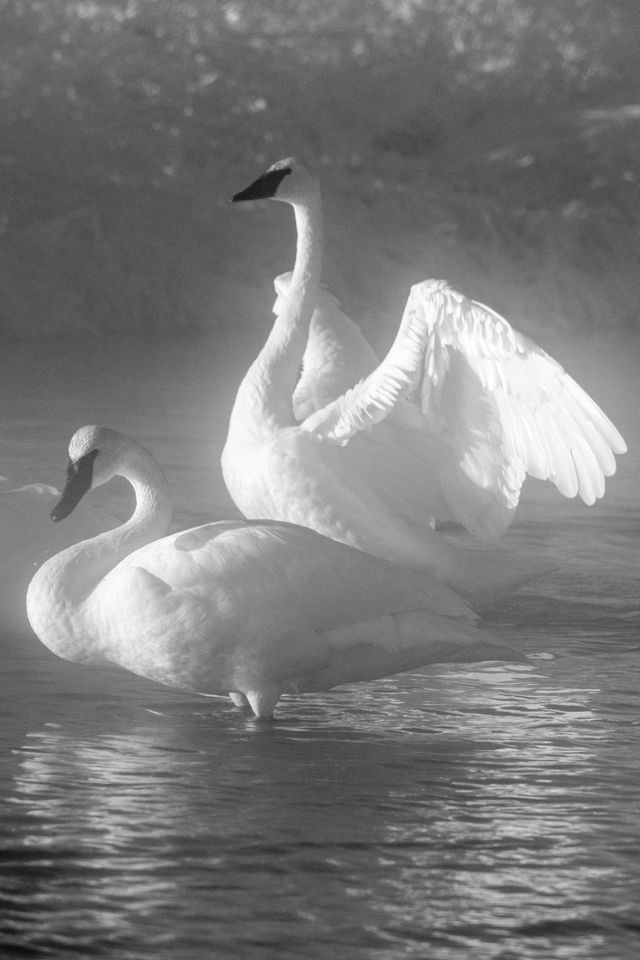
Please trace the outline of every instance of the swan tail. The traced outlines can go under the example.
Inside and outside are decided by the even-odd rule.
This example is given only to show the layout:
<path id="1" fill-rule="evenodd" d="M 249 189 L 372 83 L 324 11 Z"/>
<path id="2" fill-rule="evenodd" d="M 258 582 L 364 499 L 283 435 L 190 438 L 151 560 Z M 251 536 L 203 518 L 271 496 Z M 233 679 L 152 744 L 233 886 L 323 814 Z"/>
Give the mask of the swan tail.
<path id="1" fill-rule="evenodd" d="M 497 660 L 518 661 L 525 659 L 520 653 L 505 645 L 494 641 L 490 635 L 468 623 L 445 617 L 439 617 L 421 609 L 387 616 L 353 626 L 326 631 L 322 637 L 330 653 L 324 665 L 297 678 L 286 686 L 286 692 L 300 693 L 322 691 L 345 683 L 369 681 L 420 668 L 435 663 L 464 662 L 480 662 Z"/>

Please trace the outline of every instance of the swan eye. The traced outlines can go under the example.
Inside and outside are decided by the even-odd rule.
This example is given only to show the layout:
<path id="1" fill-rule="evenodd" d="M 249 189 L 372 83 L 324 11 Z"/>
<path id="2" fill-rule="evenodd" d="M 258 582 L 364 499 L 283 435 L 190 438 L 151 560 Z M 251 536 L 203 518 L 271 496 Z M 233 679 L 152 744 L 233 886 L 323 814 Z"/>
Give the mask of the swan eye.
<path id="1" fill-rule="evenodd" d="M 67 477 L 65 486 L 60 500 L 51 513 L 51 518 L 54 522 L 58 522 L 69 515 L 91 486 L 93 475 L 93 465 L 99 449 L 94 449 L 74 462 L 70 460 L 67 469 Z"/>

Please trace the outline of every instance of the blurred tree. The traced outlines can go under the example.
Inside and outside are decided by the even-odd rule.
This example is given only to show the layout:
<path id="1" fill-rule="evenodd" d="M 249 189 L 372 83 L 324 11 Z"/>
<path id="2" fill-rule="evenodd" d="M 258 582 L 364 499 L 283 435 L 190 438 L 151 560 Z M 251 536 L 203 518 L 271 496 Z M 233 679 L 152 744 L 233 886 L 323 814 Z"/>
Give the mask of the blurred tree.
<path id="1" fill-rule="evenodd" d="M 333 125 L 350 132 L 349 151 L 380 107 L 405 114 L 441 99 L 473 91 L 493 97 L 498 87 L 513 100 L 524 97 L 542 101 L 632 84 L 637 66 L 632 51 L 640 6 L 631 0 L 331 0 L 227 0 L 0 0 L 0 74 L 5 166 L 13 162 L 22 170 L 69 166 L 74 177 L 156 183 L 197 171 L 209 150 L 227 157 L 251 150 L 267 150 L 281 127 L 286 136 L 299 124 L 322 141 L 322 110 L 331 109 L 326 136 L 331 144 Z"/>
<path id="2" fill-rule="evenodd" d="M 368 170 L 352 181 L 352 193 L 368 203 L 378 202 L 380 184 L 397 185 L 396 207 L 403 189 L 438 205 L 428 216 L 470 224 L 467 239 L 477 243 L 483 229 L 506 238 L 504 248 L 528 242 L 562 220 L 564 209 L 606 209 L 622 245 L 628 236 L 618 225 L 630 222 L 637 185 L 637 113 L 625 104 L 637 102 L 640 3 L 631 0 L 260 0 L 0 0 L 0 216 L 4 241 L 12 232 L 94 201 L 104 191 L 203 197 L 220 183 L 225 167 L 302 151 L 333 163 L 335 171 Z M 420 218 L 414 207 L 405 214 Z"/>

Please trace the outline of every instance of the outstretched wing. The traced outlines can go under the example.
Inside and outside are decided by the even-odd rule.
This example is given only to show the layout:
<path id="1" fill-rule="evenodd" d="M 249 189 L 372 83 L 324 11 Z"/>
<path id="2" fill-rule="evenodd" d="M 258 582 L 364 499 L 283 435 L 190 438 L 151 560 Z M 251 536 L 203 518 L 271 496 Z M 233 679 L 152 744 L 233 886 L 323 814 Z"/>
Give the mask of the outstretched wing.
<path id="1" fill-rule="evenodd" d="M 345 444 L 356 434 L 383 420 L 409 398 L 424 418 L 421 429 L 444 440 L 449 454 L 441 467 L 442 492 L 457 519 L 478 536 L 491 538 L 503 533 L 512 519 L 526 474 L 553 482 L 561 493 L 569 498 L 578 494 L 589 505 L 604 494 L 604 478 L 615 472 L 615 455 L 627 450 L 622 436 L 598 406 L 556 361 L 492 310 L 451 290 L 444 281 L 428 280 L 412 287 L 396 339 L 386 357 L 373 373 L 305 423 L 306 427 L 334 442 Z"/>

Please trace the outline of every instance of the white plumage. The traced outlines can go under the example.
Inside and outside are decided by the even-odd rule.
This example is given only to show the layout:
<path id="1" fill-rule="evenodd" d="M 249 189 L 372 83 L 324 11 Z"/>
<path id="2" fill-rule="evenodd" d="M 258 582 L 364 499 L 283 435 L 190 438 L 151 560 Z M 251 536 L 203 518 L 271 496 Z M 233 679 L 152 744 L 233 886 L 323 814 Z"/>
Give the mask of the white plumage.
<path id="1" fill-rule="evenodd" d="M 501 535 L 511 522 L 526 474 L 552 482 L 565 497 L 579 496 L 589 506 L 604 495 L 605 477 L 616 472 L 615 454 L 627 450 L 623 438 L 601 409 L 553 358 L 488 307 L 457 294 L 443 281 L 427 280 L 412 287 L 396 339 L 382 363 L 352 389 L 325 406 L 313 421 L 314 430 L 342 443 L 386 418 L 401 400 L 410 399 L 425 417 L 418 428 L 444 439 L 448 453 L 435 468 L 440 471 L 442 492 L 454 517 L 479 537 L 490 539 Z"/>
<path id="2" fill-rule="evenodd" d="M 561 493 L 592 503 L 604 493 L 604 478 L 615 471 L 615 455 L 625 451 L 624 439 L 594 401 L 576 384 L 557 362 L 495 312 L 453 291 L 443 280 L 427 280 L 412 287 L 395 341 L 381 363 L 331 295 L 318 286 L 322 259 L 322 214 L 318 181 L 299 160 L 281 160 L 234 200 L 277 198 L 293 205 L 298 231 L 295 271 L 277 279 L 276 319 L 265 346 L 240 385 L 222 461 L 225 480 L 235 502 L 246 515 L 292 520 L 394 561 L 427 569 L 478 603 L 490 594 L 511 588 L 540 571 L 540 567 L 497 552 L 462 552 L 432 530 L 435 521 L 454 518 L 479 538 L 492 540 L 502 535 L 513 518 L 526 474 L 552 481 Z"/>
<path id="3" fill-rule="evenodd" d="M 512 652 L 494 643 L 474 626 L 475 616 L 463 601 L 445 587 L 301 527 L 268 521 L 212 523 L 167 536 L 171 513 L 165 476 L 149 452 L 135 441 L 103 426 L 78 429 L 70 442 L 68 478 L 61 500 L 51 517 L 63 520 L 87 491 L 120 474 L 130 481 L 137 495 L 134 515 L 123 525 L 68 548 L 47 561 L 32 579 L 27 596 L 28 619 L 45 646 L 64 659 L 90 664 L 115 664 L 171 687 L 203 694 L 231 694 L 235 703 L 249 703 L 257 717 L 270 717 L 280 694 L 324 690 L 343 683 L 372 679 L 438 661 L 512 658 Z"/>

